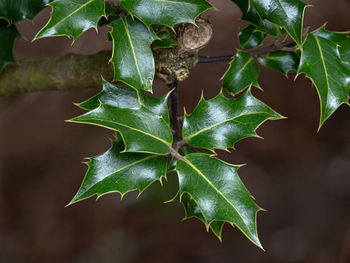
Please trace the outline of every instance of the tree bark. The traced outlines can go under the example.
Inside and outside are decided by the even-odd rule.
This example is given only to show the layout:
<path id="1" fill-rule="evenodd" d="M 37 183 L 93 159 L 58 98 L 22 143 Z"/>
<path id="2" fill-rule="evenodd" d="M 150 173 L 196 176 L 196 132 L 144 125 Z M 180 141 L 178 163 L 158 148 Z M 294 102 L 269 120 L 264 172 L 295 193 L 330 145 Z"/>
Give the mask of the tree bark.
<path id="1" fill-rule="evenodd" d="M 113 81 L 113 67 L 111 63 L 108 63 L 111 56 L 111 51 L 103 51 L 93 55 L 83 55 L 69 54 L 62 57 L 21 61 L 16 64 L 8 65 L 5 68 L 0 74 L 0 97 L 8 97 L 27 92 L 54 90 L 92 89 L 95 89 L 101 86 L 101 75 L 108 81 Z M 280 43 L 247 51 L 254 57 L 259 57 L 274 51 L 282 50 L 294 41 L 289 40 Z M 234 54 L 228 56 L 208 57 L 200 57 L 193 62 L 185 66 L 187 71 L 198 63 L 225 62 L 231 60 Z M 170 69 L 173 63 L 172 58 L 160 62 L 156 54 L 156 69 L 159 70 L 159 64 L 163 64 Z M 164 81 L 167 82 L 164 78 L 159 78 Z M 159 71 L 157 75 L 159 77 Z"/>
<path id="2" fill-rule="evenodd" d="M 90 88 L 95 89 L 101 86 L 101 75 L 107 80 L 112 82 L 113 76 L 113 69 L 112 64 L 108 62 L 111 56 L 111 51 L 103 51 L 93 55 L 83 55 L 69 54 L 62 57 L 20 61 L 17 64 L 9 65 L 0 73 L 0 96 L 7 97 L 27 92 L 54 90 L 61 90 L 85 89 Z"/>

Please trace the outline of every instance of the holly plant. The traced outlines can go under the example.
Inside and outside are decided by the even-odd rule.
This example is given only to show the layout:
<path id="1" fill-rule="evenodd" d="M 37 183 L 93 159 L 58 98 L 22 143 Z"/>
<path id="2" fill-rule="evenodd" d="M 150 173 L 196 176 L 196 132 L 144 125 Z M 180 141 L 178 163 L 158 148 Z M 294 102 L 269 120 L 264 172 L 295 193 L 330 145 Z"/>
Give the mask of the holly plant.
<path id="1" fill-rule="evenodd" d="M 19 36 L 14 23 L 23 19 L 30 19 L 48 4 L 51 9 L 50 21 L 36 34 L 35 39 L 57 36 L 68 36 L 74 41 L 84 32 L 99 25 L 107 25 L 110 29 L 109 38 L 113 43 L 113 50 L 110 60 L 114 69 L 114 77 L 110 82 L 102 78 L 102 92 L 77 105 L 88 112 L 69 121 L 71 122 L 95 125 L 115 131 L 115 137 L 109 150 L 98 156 L 89 159 L 85 179 L 70 204 L 92 197 L 114 192 L 124 195 L 131 191 L 138 190 L 140 194 L 155 181 L 163 182 L 171 171 L 177 174 L 179 185 L 178 193 L 170 200 L 182 202 L 187 218 L 196 217 L 221 240 L 222 226 L 227 223 L 238 228 L 251 242 L 262 248 L 257 231 L 257 212 L 261 210 L 238 176 L 240 166 L 227 163 L 219 159 L 215 153 L 217 149 L 227 150 L 234 147 L 237 142 L 248 137 L 259 137 L 255 130 L 267 120 L 277 120 L 284 117 L 252 95 L 252 89 L 261 89 L 259 82 L 259 65 L 276 69 L 286 75 L 291 72 L 303 74 L 310 78 L 318 93 L 320 101 L 320 115 L 319 128 L 343 104 L 349 104 L 350 74 L 350 40 L 347 32 L 330 32 L 323 26 L 311 32 L 303 27 L 304 12 L 308 4 L 298 0 L 233 0 L 232 3 L 238 6 L 247 25 L 239 31 L 238 37 L 241 48 L 232 55 L 217 57 L 200 57 L 197 52 L 212 38 L 213 31 L 210 23 L 199 16 L 214 6 L 206 0 L 123 0 L 119 1 L 89 0 L 0 0 L 0 70 L 15 60 L 12 51 L 15 38 Z M 201 98 L 193 112 L 179 117 L 177 91 L 178 83 L 188 77 L 189 69 L 199 63 L 210 63 L 218 61 L 230 61 L 228 69 L 222 78 L 222 89 L 218 95 L 208 100 Z M 151 92 L 155 76 L 169 84 L 169 92 L 162 97 L 154 97 Z"/>

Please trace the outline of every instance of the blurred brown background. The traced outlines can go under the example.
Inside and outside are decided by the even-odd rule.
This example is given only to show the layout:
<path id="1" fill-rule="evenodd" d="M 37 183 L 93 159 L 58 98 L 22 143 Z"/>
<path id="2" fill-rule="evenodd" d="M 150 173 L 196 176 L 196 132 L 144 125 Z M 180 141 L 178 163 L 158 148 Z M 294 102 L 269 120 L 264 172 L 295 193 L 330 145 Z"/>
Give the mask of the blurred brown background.
<path id="1" fill-rule="evenodd" d="M 0 98 L 0 263 L 52 262 L 96 263 L 163 262 L 203 262 L 264 263 L 285 262 L 320 263 L 350 263 L 350 108 L 343 105 L 318 133 L 319 105 L 317 94 L 310 81 L 301 76 L 294 82 L 292 73 L 288 79 L 276 71 L 261 67 L 260 83 L 265 92 L 254 90 L 254 94 L 289 119 L 265 123 L 259 130 L 259 134 L 266 139 L 247 139 L 237 144 L 237 150 L 230 154 L 220 153 L 225 160 L 235 164 L 248 163 L 240 172 L 241 177 L 260 205 L 269 211 L 258 214 L 258 228 L 265 253 L 249 242 L 239 231 L 227 225 L 224 229 L 222 243 L 213 235 L 206 232 L 203 224 L 194 219 L 181 222 L 184 213 L 180 203 L 164 204 L 176 191 L 177 181 L 175 176 L 171 176 L 169 182 L 163 188 L 154 183 L 137 201 L 135 193 L 130 193 L 121 202 L 118 194 L 107 195 L 96 201 L 92 198 L 67 208 L 63 208 L 76 192 L 86 171 L 83 158 L 104 152 L 111 145 L 107 137 L 112 137 L 112 133 L 102 128 L 67 123 L 63 121 L 84 112 L 72 104 L 84 100 L 98 91 L 99 87 L 93 91 L 83 90 L 71 92 L 41 92 L 22 95 L 8 99 Z M 17 59 L 57 56 L 70 52 L 88 54 L 111 47 L 106 41 L 105 29 L 100 29 L 98 36 L 92 29 L 84 35 L 72 46 L 68 38 L 43 39 L 30 43 L 31 39 L 49 17 L 49 10 L 45 10 L 35 18 L 34 23 L 27 21 L 19 22 L 18 27 L 28 40 L 18 39 L 15 46 L 15 52 Z M 238 46 L 237 35 L 239 27 L 245 24 L 239 20 L 240 10 L 229 0 L 212 0 L 218 11 L 210 11 L 205 14 L 214 25 L 215 34 L 211 43 L 200 54 L 210 56 L 232 54 Z M 192 70 L 190 78 L 179 86 L 181 104 L 190 112 L 194 109 L 202 90 L 206 99 L 216 95 L 220 89 L 219 79 L 227 67 L 227 63 L 200 65 Z M 305 25 L 315 29 L 328 20 L 327 28 L 331 30 L 350 30 L 350 0 L 345 0 L 308 1 L 315 6 L 307 9 Z M 163 94 L 168 88 L 156 81 L 155 88 L 157 94 Z"/>

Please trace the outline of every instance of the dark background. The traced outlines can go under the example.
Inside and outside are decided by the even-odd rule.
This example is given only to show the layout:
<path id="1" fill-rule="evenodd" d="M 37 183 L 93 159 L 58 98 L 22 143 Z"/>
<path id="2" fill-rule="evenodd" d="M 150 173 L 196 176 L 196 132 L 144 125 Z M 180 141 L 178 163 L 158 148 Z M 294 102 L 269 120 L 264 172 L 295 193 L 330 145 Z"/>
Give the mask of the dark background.
<path id="1" fill-rule="evenodd" d="M 254 246 L 237 230 L 228 225 L 224 227 L 222 244 L 213 234 L 206 232 L 203 224 L 195 219 L 180 221 L 185 213 L 179 203 L 163 204 L 176 193 L 177 181 L 176 176 L 170 176 L 169 181 L 163 188 L 157 183 L 153 185 L 136 201 L 136 193 L 130 193 L 120 202 L 120 194 L 110 194 L 96 201 L 92 198 L 69 207 L 64 208 L 76 192 L 86 172 L 84 157 L 101 153 L 109 148 L 112 133 L 102 128 L 63 122 L 82 113 L 73 103 L 84 100 L 98 91 L 82 90 L 70 92 L 38 92 L 0 100 L 0 262 L 8 263 L 27 262 L 117 263 L 138 262 L 227 262 L 242 263 L 259 262 L 345 263 L 350 261 L 350 107 L 343 106 L 330 118 L 318 134 L 319 105 L 317 93 L 309 80 L 300 75 L 295 82 L 293 73 L 287 78 L 272 69 L 261 68 L 260 82 L 265 92 L 254 90 L 254 94 L 288 119 L 265 123 L 258 131 L 264 139 L 247 139 L 237 144 L 237 149 L 230 154 L 219 152 L 223 159 L 236 164 L 247 163 L 240 171 L 240 176 L 259 204 L 269 211 L 258 213 L 258 231 L 266 253 Z M 46 9 L 34 19 L 34 23 L 26 20 L 17 24 L 19 29 L 28 40 L 18 39 L 15 45 L 16 59 L 58 56 L 69 52 L 88 54 L 111 47 L 105 37 L 105 29 L 100 29 L 100 35 L 91 29 L 72 46 L 68 38 L 43 39 L 30 43 L 33 36 L 47 21 L 50 12 Z M 211 1 L 219 10 L 207 12 L 205 16 L 214 24 L 215 35 L 210 45 L 201 51 L 202 55 L 231 55 L 238 46 L 237 31 L 246 24 L 239 20 L 240 10 L 229 0 Z M 190 78 L 180 85 L 179 91 L 181 103 L 189 113 L 193 110 L 203 90 L 206 99 L 216 95 L 220 89 L 219 79 L 227 67 L 227 63 L 198 65 L 192 70 Z M 305 26 L 310 26 L 312 30 L 320 26 L 326 21 L 328 30 L 350 30 L 350 2 L 343 0 L 306 1 L 314 6 L 306 10 Z M 156 81 L 154 88 L 157 94 L 165 94 L 167 87 Z"/>

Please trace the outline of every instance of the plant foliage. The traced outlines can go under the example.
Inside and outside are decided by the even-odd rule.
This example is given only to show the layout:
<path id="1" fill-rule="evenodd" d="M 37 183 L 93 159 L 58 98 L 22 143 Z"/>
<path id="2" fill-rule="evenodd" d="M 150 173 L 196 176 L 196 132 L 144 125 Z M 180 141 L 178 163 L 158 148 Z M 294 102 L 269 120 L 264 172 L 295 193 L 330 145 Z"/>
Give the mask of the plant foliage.
<path id="1" fill-rule="evenodd" d="M 52 7 L 52 11 L 51 16 L 49 21 L 38 33 L 35 38 L 38 38 L 54 36 L 70 36 L 74 38 L 72 39 L 77 39 L 82 33 L 91 28 L 97 28 L 98 21 L 105 15 L 105 2 L 102 0 L 77 0 L 73 1 L 69 0 L 60 0 L 58 1 L 54 1 L 49 5 Z"/>
<path id="2" fill-rule="evenodd" d="M 75 40 L 89 28 L 96 28 L 101 19 L 105 20 L 111 29 L 110 36 L 113 43 L 112 61 L 114 68 L 114 80 L 125 84 L 113 84 L 103 80 L 102 92 L 78 105 L 89 112 L 70 120 L 74 122 L 90 124 L 104 127 L 116 132 L 116 139 L 106 153 L 90 159 L 86 176 L 71 204 L 95 195 L 99 196 L 118 191 L 122 196 L 129 191 L 138 190 L 141 194 L 152 182 L 159 181 L 173 170 L 177 173 L 179 181 L 179 192 L 171 201 L 179 201 L 185 206 L 186 218 L 196 217 L 221 240 L 222 227 L 226 222 L 239 228 L 249 240 L 261 248 L 257 232 L 256 215 L 260 209 L 238 176 L 239 167 L 220 161 L 214 153 L 215 149 L 233 148 L 236 142 L 248 137 L 257 137 L 256 129 L 266 121 L 280 119 L 281 115 L 252 95 L 250 86 L 259 87 L 259 64 L 276 69 L 286 75 L 291 72 L 304 74 L 311 79 L 319 94 L 321 109 L 319 127 L 343 104 L 348 104 L 350 73 L 350 40 L 347 32 L 328 32 L 324 26 L 310 33 L 303 30 L 304 11 L 308 4 L 298 0 L 232 0 L 242 12 L 242 19 L 250 23 L 238 35 L 241 47 L 233 57 L 228 69 L 223 78 L 223 90 L 215 98 L 208 100 L 202 98 L 193 112 L 184 116 L 181 142 L 173 136 L 172 124 L 178 120 L 169 117 L 167 101 L 170 94 L 158 98 L 145 94 L 151 92 L 155 73 L 155 63 L 151 45 L 166 48 L 179 45 L 167 28 L 173 29 L 180 23 L 195 23 L 198 16 L 213 7 L 207 0 L 127 0 L 115 1 L 91 0 L 20 1 L 2 0 L 0 4 L 0 70 L 7 64 L 15 61 L 12 52 L 15 39 L 19 34 L 13 24 L 23 19 L 32 19 L 47 3 L 51 8 L 50 20 L 38 33 L 35 38 L 59 36 L 67 36 Z M 276 40 L 274 46 L 259 52 L 256 48 L 262 45 L 268 35 Z M 117 4 L 118 8 L 114 9 L 110 2 Z"/>

